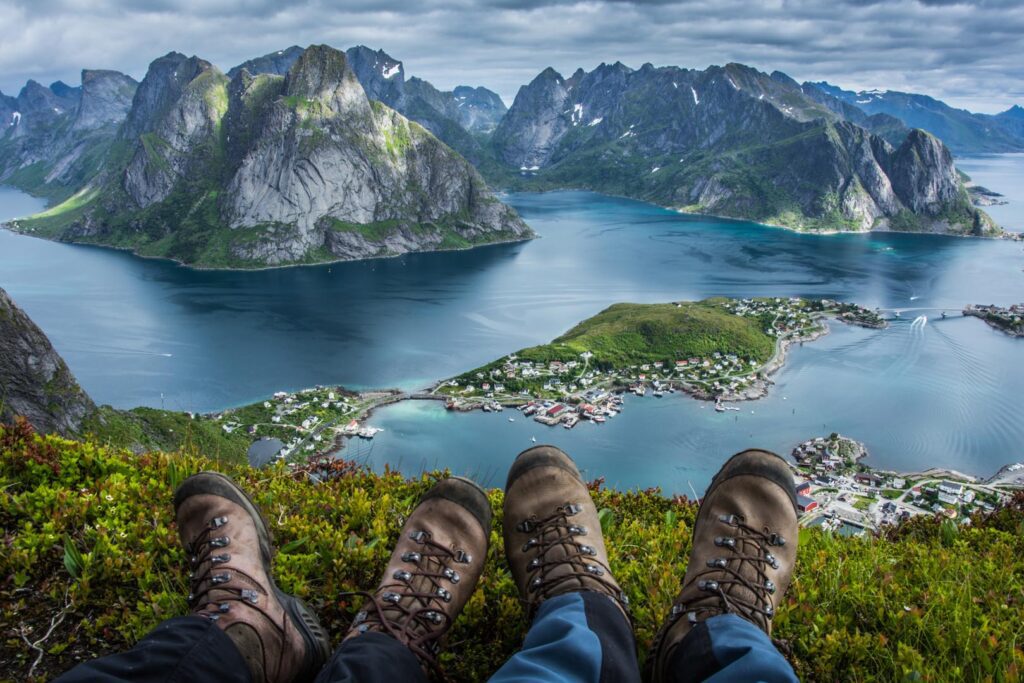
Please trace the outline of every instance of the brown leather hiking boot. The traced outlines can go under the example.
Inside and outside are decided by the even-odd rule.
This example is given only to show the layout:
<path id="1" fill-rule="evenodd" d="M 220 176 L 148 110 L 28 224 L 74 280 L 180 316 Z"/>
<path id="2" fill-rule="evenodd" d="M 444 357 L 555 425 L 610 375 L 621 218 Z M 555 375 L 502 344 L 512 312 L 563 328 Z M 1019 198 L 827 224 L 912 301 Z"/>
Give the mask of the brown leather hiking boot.
<path id="1" fill-rule="evenodd" d="M 274 582 L 271 573 L 272 544 L 268 527 L 256 507 L 244 492 L 228 477 L 214 472 L 203 472 L 186 479 L 175 493 L 174 502 L 179 533 L 189 557 L 191 571 L 189 605 L 193 614 L 213 620 L 234 643 L 251 671 L 254 683 L 287 683 L 312 679 L 328 658 L 329 642 L 314 613 L 300 600 L 281 591 Z"/>
<path id="2" fill-rule="evenodd" d="M 795 488 L 790 468 L 782 458 L 769 452 L 750 449 L 729 459 L 716 475 L 704 496 L 693 531 L 691 555 L 681 590 L 655 640 L 647 661 L 648 680 L 664 681 L 672 653 L 694 626 L 710 617 L 722 614 L 735 614 L 753 623 L 770 636 L 775 606 L 788 588 L 796 559 L 798 532 Z"/>
<path id="3" fill-rule="evenodd" d="M 428 491 L 405 523 L 380 584 L 373 594 L 363 593 L 367 600 L 354 619 L 345 639 L 357 637 L 366 632 L 377 632 L 393 637 L 408 647 L 419 659 L 425 671 L 441 675 L 437 661 L 442 639 L 474 591 L 483 570 L 488 549 L 491 521 L 491 508 L 485 492 L 471 480 L 458 477 L 441 481 Z"/>
<path id="4" fill-rule="evenodd" d="M 552 446 L 536 446 L 521 453 L 511 467 L 506 484 L 504 506 L 504 534 L 505 548 L 512 575 L 531 616 L 543 600 L 566 593 L 585 591 L 604 593 L 614 600 L 628 618 L 628 600 L 611 574 L 597 510 L 575 464 L 567 454 Z"/>

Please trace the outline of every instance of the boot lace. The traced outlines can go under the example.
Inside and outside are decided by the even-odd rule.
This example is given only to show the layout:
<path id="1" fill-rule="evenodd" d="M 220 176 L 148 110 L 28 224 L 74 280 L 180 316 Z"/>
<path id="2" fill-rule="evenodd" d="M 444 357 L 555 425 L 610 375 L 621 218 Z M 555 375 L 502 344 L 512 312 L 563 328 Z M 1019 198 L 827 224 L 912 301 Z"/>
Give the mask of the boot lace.
<path id="1" fill-rule="evenodd" d="M 190 572 L 190 591 L 187 603 L 194 614 L 216 621 L 221 615 L 230 611 L 232 602 L 240 602 L 270 617 L 260 606 L 260 594 L 266 594 L 257 580 L 246 573 L 230 566 L 231 554 L 222 550 L 230 545 L 230 537 L 226 535 L 213 536 L 229 523 L 228 516 L 213 518 L 207 525 L 185 548 L 189 556 Z M 241 577 L 257 588 L 244 588 L 235 584 L 233 579 Z M 219 591 L 216 600 L 209 599 L 210 591 Z"/>
<path id="2" fill-rule="evenodd" d="M 351 627 L 361 633 L 371 630 L 382 631 L 403 643 L 439 678 L 445 678 L 437 662 L 440 638 L 450 629 L 453 619 L 446 608 L 452 599 L 452 593 L 445 585 L 457 585 L 461 579 L 460 571 L 451 565 L 469 565 L 474 558 L 463 550 L 445 546 L 433 540 L 431 532 L 419 530 L 410 532 L 409 538 L 421 547 L 417 550 L 405 552 L 400 558 L 410 568 L 395 570 L 388 583 L 384 583 L 373 593 L 360 591 L 344 594 L 350 596 L 363 596 L 368 602 L 355 618 Z"/>
<path id="3" fill-rule="evenodd" d="M 533 555 L 527 566 L 527 589 L 531 597 L 528 601 L 531 618 L 541 601 L 555 595 L 565 592 L 565 584 L 575 582 L 607 594 L 619 603 L 624 613 L 629 614 L 627 597 L 611 578 L 611 572 L 608 566 L 596 558 L 597 552 L 595 548 L 576 539 L 587 535 L 590 531 L 584 526 L 573 522 L 569 519 L 583 510 L 581 505 L 571 502 L 557 507 L 551 515 L 541 518 L 534 514 L 516 526 L 519 532 L 534 534 L 522 547 L 521 552 Z M 552 573 L 551 568 L 568 566 L 569 572 Z M 561 549 L 561 555 L 549 559 L 548 554 L 555 548 Z"/>
<path id="4" fill-rule="evenodd" d="M 708 594 L 711 600 L 699 599 L 690 604 L 677 603 L 673 606 L 668 619 L 654 640 L 656 649 L 672 625 L 685 614 L 691 626 L 708 617 L 723 614 L 736 614 L 767 631 L 769 622 L 775 615 L 773 599 L 777 587 L 768 574 L 768 569 L 777 570 L 780 565 L 769 548 L 785 546 L 786 539 L 768 528 L 756 529 L 746 524 L 743 516 L 732 514 L 719 515 L 718 522 L 735 529 L 732 535 L 717 536 L 714 541 L 715 546 L 723 549 L 723 556 L 709 559 L 706 568 L 694 576 L 689 584 L 696 583 L 699 590 Z M 742 587 L 755 597 L 751 600 L 736 587 Z M 753 569 L 752 576 L 743 572 L 744 566 Z"/>

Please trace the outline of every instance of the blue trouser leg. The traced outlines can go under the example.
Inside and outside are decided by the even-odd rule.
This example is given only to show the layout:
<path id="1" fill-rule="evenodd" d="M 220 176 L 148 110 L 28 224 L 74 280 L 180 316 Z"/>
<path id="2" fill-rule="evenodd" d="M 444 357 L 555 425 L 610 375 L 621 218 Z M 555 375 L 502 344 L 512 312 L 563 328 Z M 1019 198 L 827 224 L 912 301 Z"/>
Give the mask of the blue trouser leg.
<path id="1" fill-rule="evenodd" d="M 57 683 L 200 683 L 207 681 L 221 683 L 248 683 L 252 680 L 249 669 L 231 639 L 222 632 L 213 621 L 201 617 L 187 616 L 170 619 L 162 623 L 129 650 L 83 663 L 58 678 Z"/>
<path id="2" fill-rule="evenodd" d="M 736 681 L 774 683 L 797 683 L 798 679 L 790 665 L 774 646 L 768 636 L 759 628 L 738 616 L 727 614 L 710 618 L 694 627 L 670 656 L 668 676 L 669 683 L 688 683 L 692 681 L 709 681 L 715 683 L 728 683 Z"/>
<path id="3" fill-rule="evenodd" d="M 490 679 L 491 683 L 533 683 L 537 682 L 580 683 L 639 683 L 640 677 L 631 625 L 608 595 L 592 592 L 577 592 L 554 597 L 542 602 L 521 649 Z"/>

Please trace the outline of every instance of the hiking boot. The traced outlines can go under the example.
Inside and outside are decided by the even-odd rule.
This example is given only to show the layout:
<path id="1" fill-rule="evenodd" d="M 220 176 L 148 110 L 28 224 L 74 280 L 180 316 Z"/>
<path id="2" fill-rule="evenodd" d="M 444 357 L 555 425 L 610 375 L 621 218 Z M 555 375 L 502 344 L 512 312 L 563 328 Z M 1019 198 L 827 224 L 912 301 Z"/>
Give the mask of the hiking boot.
<path id="1" fill-rule="evenodd" d="M 424 671 L 442 676 L 437 661 L 442 639 L 474 591 L 483 570 L 488 549 L 491 521 L 491 508 L 485 492 L 470 480 L 458 477 L 441 481 L 428 491 L 406 521 L 380 584 L 374 593 L 362 593 L 368 599 L 354 619 L 345 639 L 354 638 L 368 632 L 382 633 L 395 638 L 409 648 L 419 659 Z"/>
<path id="2" fill-rule="evenodd" d="M 504 537 L 506 554 L 514 579 L 531 618 L 543 600 L 565 593 L 591 591 L 605 594 L 616 603 L 628 619 L 628 600 L 611 574 L 597 510 L 575 464 L 567 454 L 552 446 L 536 446 L 521 453 L 511 467 L 506 484 L 504 506 Z"/>
<path id="3" fill-rule="evenodd" d="M 186 479 L 174 494 L 174 503 L 179 533 L 189 558 L 191 572 L 189 606 L 193 614 L 213 620 L 234 643 L 251 671 L 254 683 L 287 683 L 312 679 L 328 659 L 329 641 L 316 616 L 302 601 L 281 591 L 274 582 L 271 573 L 272 546 L 268 527 L 252 501 L 230 478 L 214 472 L 203 472 Z"/>
<path id="4" fill-rule="evenodd" d="M 779 456 L 764 451 L 750 450 L 732 456 L 715 476 L 702 501 L 693 530 L 691 554 L 681 590 L 668 617 L 656 636 L 647 663 L 649 680 L 660 681 L 666 678 L 672 653 L 694 627 L 710 617 L 723 614 L 734 614 L 754 624 L 770 636 L 775 607 L 788 588 L 796 559 L 798 532 L 795 488 L 789 465 Z"/>

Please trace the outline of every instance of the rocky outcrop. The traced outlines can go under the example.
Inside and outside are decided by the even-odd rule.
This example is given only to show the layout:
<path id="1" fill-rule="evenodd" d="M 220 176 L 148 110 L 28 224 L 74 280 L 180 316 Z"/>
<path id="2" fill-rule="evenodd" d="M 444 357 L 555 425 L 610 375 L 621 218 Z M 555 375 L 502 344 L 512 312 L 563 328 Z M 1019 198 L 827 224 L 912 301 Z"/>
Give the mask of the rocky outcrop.
<path id="1" fill-rule="evenodd" d="M 0 288 L 0 422 L 10 422 L 17 416 L 25 416 L 37 431 L 71 435 L 77 433 L 83 420 L 97 408 L 77 383 L 66 364 L 53 348 L 48 338 L 14 302 L 4 290 Z"/>
<path id="2" fill-rule="evenodd" d="M 243 70 L 247 71 L 252 75 L 264 74 L 283 75 L 287 73 L 291 67 L 303 53 L 304 49 L 298 46 L 291 47 L 264 55 L 244 62 L 230 69 L 227 73 L 228 78 L 234 80 Z"/>
<path id="3" fill-rule="evenodd" d="M 139 84 L 132 78 L 119 72 L 106 70 L 82 70 L 82 94 L 72 127 L 76 131 L 91 131 L 107 126 L 117 126 L 125 119 L 131 107 L 135 93 Z"/>
<path id="4" fill-rule="evenodd" d="M 533 234 L 513 210 L 496 200 L 472 166 L 424 129 L 381 103 L 369 99 L 344 53 L 322 45 L 305 49 L 284 76 L 239 70 L 231 81 L 205 60 L 172 53 L 155 61 L 137 91 L 120 138 L 130 152 L 125 166 L 107 168 L 92 200 L 55 234 L 49 222 L 50 237 L 132 246 L 143 253 L 205 266 L 249 267 L 392 255 L 404 252 L 468 247 L 483 243 L 527 239 Z"/>
<path id="5" fill-rule="evenodd" d="M 800 229 L 831 230 L 914 229 L 964 233 L 993 232 L 994 226 L 970 205 L 947 150 L 938 139 L 919 131 L 909 132 L 889 117 L 871 117 L 822 92 L 808 98 L 799 84 L 780 72 L 769 75 L 736 63 L 701 71 L 645 65 L 636 71 L 618 63 L 575 73 L 568 80 L 549 68 L 521 90 L 492 137 L 495 156 L 522 175 L 515 185 L 526 188 L 579 187 L 635 197 L 687 210 L 752 219 Z M 871 133 L 873 127 L 888 131 L 885 138 Z M 901 142 L 895 148 L 886 137 Z M 853 115 L 861 125 L 846 120 Z"/>
<path id="6" fill-rule="evenodd" d="M 459 120 L 463 127 L 472 132 L 488 133 L 494 130 L 507 112 L 507 107 L 497 94 L 487 88 L 459 85 L 452 92 L 456 105 Z"/>

